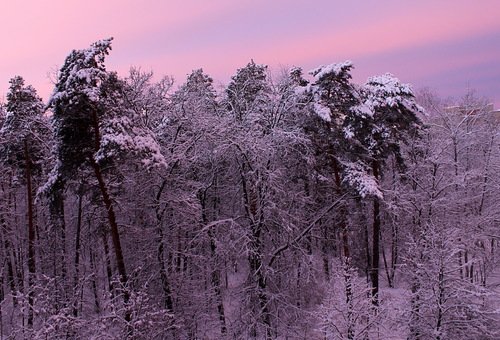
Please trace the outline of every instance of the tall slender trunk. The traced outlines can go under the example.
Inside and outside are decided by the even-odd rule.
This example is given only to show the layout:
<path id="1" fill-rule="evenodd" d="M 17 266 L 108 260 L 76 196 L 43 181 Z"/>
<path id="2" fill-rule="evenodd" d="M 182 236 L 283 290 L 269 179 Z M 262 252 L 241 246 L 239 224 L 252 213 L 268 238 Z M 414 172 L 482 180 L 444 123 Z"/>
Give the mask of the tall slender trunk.
<path id="1" fill-rule="evenodd" d="M 90 264 L 91 272 L 95 274 L 92 277 L 92 289 L 94 297 L 94 302 L 95 312 L 98 314 L 102 313 L 101 312 L 101 307 L 100 305 L 98 292 L 97 285 L 97 277 L 96 279 L 97 269 L 95 263 L 95 254 L 93 250 L 90 250 Z"/>
<path id="2" fill-rule="evenodd" d="M 245 163 L 243 163 L 240 168 L 241 179 L 245 212 L 250 223 L 250 238 L 251 240 L 249 244 L 250 248 L 248 258 L 250 270 L 250 275 L 253 275 L 252 280 L 256 280 L 257 296 L 260 308 L 260 317 L 264 324 L 266 331 L 266 339 L 270 339 L 274 338 L 274 334 L 271 319 L 271 314 L 268 306 L 269 302 L 267 291 L 267 285 L 265 275 L 263 271 L 262 254 L 262 245 L 261 234 L 264 223 L 264 216 L 262 206 L 258 208 L 257 195 L 249 186 L 245 174 Z"/>
<path id="3" fill-rule="evenodd" d="M 32 184 L 31 161 L 28 145 L 28 141 L 24 139 L 24 146 L 25 168 L 27 196 L 28 218 L 28 258 L 27 262 L 28 266 L 28 306 L 29 304 L 27 322 L 29 328 L 33 328 L 34 310 L 34 278 L 36 274 L 35 249 L 35 231 L 33 219 L 33 201 Z"/>
<path id="4" fill-rule="evenodd" d="M 9 240 L 10 228 L 6 222 L 3 214 L 0 214 L 0 228 L 2 229 L 2 233 L 4 250 L 4 256 L 7 268 L 7 284 L 10 288 L 13 302 L 13 306 L 16 307 L 18 303 L 17 297 L 16 284 L 14 274 L 14 265 L 13 265 L 11 253 L 10 253 L 12 246 Z"/>
<path id="5" fill-rule="evenodd" d="M 81 226 L 82 222 L 82 196 L 81 192 L 78 196 L 78 204 L 77 223 L 76 228 L 75 251 L 74 268 L 73 289 L 74 293 L 73 312 L 73 316 L 76 318 L 78 315 L 78 293 L 79 275 L 80 253 Z"/>
<path id="6" fill-rule="evenodd" d="M 171 290 L 169 281 L 168 274 L 165 262 L 165 246 L 164 241 L 163 222 L 162 222 L 164 213 L 167 207 L 161 209 L 160 199 L 163 191 L 168 181 L 163 180 L 161 184 L 158 192 L 155 197 L 155 206 L 156 226 L 158 237 L 157 259 L 160 267 L 160 277 L 164 298 L 164 307 L 168 312 L 173 313 L 173 302 Z"/>
<path id="7" fill-rule="evenodd" d="M 211 229 L 208 229 L 207 234 L 209 238 L 210 246 L 210 254 L 214 267 L 211 272 L 211 281 L 213 289 L 215 294 L 219 319 L 221 329 L 221 333 L 224 337 L 227 333 L 227 328 L 225 318 L 225 311 L 222 297 L 221 286 L 221 275 L 217 265 L 217 257 L 216 250 L 217 252 L 217 247 L 213 233 Z M 201 205 L 202 221 L 206 226 L 208 223 L 206 197 L 207 189 L 199 195 Z M 214 210 L 218 209 L 215 202 L 214 206 Z"/>
<path id="8" fill-rule="evenodd" d="M 319 222 L 323 228 L 322 232 L 323 230 L 322 251 L 322 256 L 323 270 L 325 277 L 326 281 L 330 281 L 330 277 L 329 254 L 329 248 L 328 246 L 330 242 L 329 241 L 330 236 L 329 234 L 329 230 L 327 224 L 323 224 L 321 220 Z"/>
<path id="9" fill-rule="evenodd" d="M 94 160 L 92 164 L 104 204 L 107 212 L 114 252 L 117 265 L 118 273 L 120 277 L 121 289 L 126 310 L 125 313 L 125 321 L 130 322 L 131 320 L 131 314 L 128 307 L 130 296 L 127 285 L 128 285 L 128 279 L 120 239 L 117 221 L 112 202 L 108 193 L 106 184 L 105 184 L 100 167 Z"/>
<path id="10" fill-rule="evenodd" d="M 249 261 L 251 273 L 256 278 L 257 284 L 257 295 L 259 302 L 262 320 L 265 326 L 266 332 L 266 339 L 273 339 L 274 335 L 271 322 L 271 316 L 268 304 L 269 302 L 268 297 L 266 292 L 267 288 L 266 280 L 264 274 L 262 270 L 262 265 L 260 236 L 252 241 L 252 252 L 249 256 Z"/>
<path id="11" fill-rule="evenodd" d="M 343 259 L 343 270 L 345 289 L 345 294 L 347 310 L 347 337 L 349 340 L 354 339 L 354 333 L 355 321 L 353 318 L 354 311 L 353 300 L 351 261 L 350 254 L 349 237 L 349 233 L 347 221 L 347 211 L 344 203 L 341 203 L 339 209 L 339 222 L 341 231 Z M 342 193 L 340 170 L 336 159 L 334 159 L 333 166 L 336 187 L 339 197 Z"/>
<path id="12" fill-rule="evenodd" d="M 167 271 L 165 264 L 164 253 L 164 240 L 163 230 L 160 224 L 157 229 L 158 233 L 158 244 L 157 259 L 159 263 L 160 267 L 160 278 L 163 292 L 164 296 L 164 307 L 168 312 L 173 313 L 173 301 L 171 292 L 170 285 L 168 278 Z"/>
<path id="13" fill-rule="evenodd" d="M 59 178 L 55 184 L 49 199 L 49 205 L 50 221 L 53 234 L 54 232 L 53 243 L 53 251 L 52 255 L 53 265 L 53 272 L 55 283 L 58 288 L 56 295 L 55 307 L 58 311 L 61 307 L 61 299 L 63 300 L 62 305 L 66 305 L 66 289 L 67 277 L 66 262 L 67 264 L 66 255 L 65 235 L 66 231 L 64 205 L 64 197 L 63 193 L 65 184 L 63 180 Z M 61 285 L 57 282 L 62 282 L 62 285 Z"/>
<path id="14" fill-rule="evenodd" d="M 4 284 L 3 269 L 2 267 L 2 272 L 0 275 L 0 339 L 3 339 L 3 312 L 2 307 L 5 296 L 4 291 Z"/>
<path id="15" fill-rule="evenodd" d="M 162 222 L 165 209 L 166 211 L 166 206 L 163 210 L 161 209 L 160 200 L 162 193 L 168 181 L 163 180 L 158 192 L 155 197 L 155 205 L 156 227 L 158 235 L 158 242 L 157 258 L 160 268 L 160 277 L 164 298 L 164 307 L 168 312 L 173 313 L 173 302 L 170 285 L 168 277 L 167 269 L 165 263 L 165 248 L 164 239 L 163 224 Z"/>
<path id="16" fill-rule="evenodd" d="M 374 306 L 379 306 L 379 276 L 380 254 L 380 236 L 381 230 L 380 207 L 379 197 L 373 197 L 373 223 L 372 246 L 372 264 L 371 268 L 370 275 L 372 286 L 372 302 Z M 377 161 L 373 161 L 372 166 L 373 174 L 376 180 L 380 179 L 379 178 L 379 166 Z"/>
<path id="17" fill-rule="evenodd" d="M 125 308 L 125 322 L 131 322 L 131 313 L 128 306 L 130 298 L 130 294 L 128 290 L 128 278 L 126 270 L 125 263 L 120 240 L 119 232 L 113 205 L 106 185 L 103 177 L 101 168 L 94 158 L 90 160 L 93 168 L 96 179 L 97 179 L 99 188 L 104 204 L 107 213 L 112 239 L 120 282 L 122 286 L 122 291 Z M 99 122 L 97 113 L 94 109 L 93 114 L 93 120 L 95 139 L 95 152 L 98 152 L 100 148 L 100 137 Z"/>
<path id="18" fill-rule="evenodd" d="M 104 254 L 106 271 L 108 283 L 108 290 L 110 294 L 111 298 L 114 298 L 114 293 L 113 276 L 110 259 L 108 242 L 107 233 L 108 232 L 103 231 L 102 236 Z"/>

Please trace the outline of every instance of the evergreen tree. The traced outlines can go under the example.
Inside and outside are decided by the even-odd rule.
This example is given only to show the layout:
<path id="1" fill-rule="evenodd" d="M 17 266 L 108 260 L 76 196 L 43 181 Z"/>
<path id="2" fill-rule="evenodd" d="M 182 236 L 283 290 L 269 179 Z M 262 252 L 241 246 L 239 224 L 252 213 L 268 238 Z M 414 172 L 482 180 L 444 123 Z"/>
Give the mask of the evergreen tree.
<path id="1" fill-rule="evenodd" d="M 59 78 L 48 106 L 54 110 L 53 121 L 55 133 L 57 162 L 47 185 L 47 191 L 56 190 L 58 182 L 64 182 L 77 176 L 80 170 L 91 169 L 95 177 L 108 219 L 125 308 L 125 322 L 131 322 L 131 313 L 128 305 L 130 298 L 126 265 L 121 243 L 118 223 L 113 202 L 105 176 L 105 170 L 117 165 L 125 155 L 136 158 L 147 167 L 165 163 L 158 146 L 148 131 L 134 124 L 134 112 L 125 105 L 123 81 L 119 80 L 116 74 L 107 71 L 104 64 L 105 57 L 111 48 L 111 38 L 93 43 L 89 49 L 75 50 L 67 57 L 60 71 Z"/>
<path id="2" fill-rule="evenodd" d="M 28 327 L 32 328 L 34 321 L 34 308 L 35 298 L 34 287 L 36 271 L 34 198 L 34 178 L 40 178 L 44 153 L 43 137 L 47 132 L 42 117 L 43 105 L 34 88 L 30 85 L 25 86 L 23 77 L 17 76 L 10 80 L 10 87 L 7 96 L 6 108 L 7 112 L 4 123 L 0 131 L 0 138 L 3 142 L 1 148 L 2 162 L 10 167 L 14 177 L 23 178 L 19 181 L 26 185 L 27 228 L 28 232 L 27 253 L 27 262 L 28 272 L 27 276 L 28 294 L 28 312 L 27 319 Z"/>

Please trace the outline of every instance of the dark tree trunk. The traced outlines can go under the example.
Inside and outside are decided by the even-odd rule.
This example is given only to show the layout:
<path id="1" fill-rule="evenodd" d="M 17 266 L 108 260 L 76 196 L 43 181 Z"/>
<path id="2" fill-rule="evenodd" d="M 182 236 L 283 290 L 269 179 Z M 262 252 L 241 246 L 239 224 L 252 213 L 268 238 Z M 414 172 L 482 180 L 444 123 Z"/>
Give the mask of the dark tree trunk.
<path id="1" fill-rule="evenodd" d="M 79 275 L 80 253 L 81 226 L 82 222 L 82 196 L 81 192 L 78 197 L 78 206 L 77 221 L 76 230 L 75 249 L 74 272 L 74 281 L 73 285 L 74 285 L 73 289 L 74 293 L 73 312 L 73 316 L 76 318 L 78 315 L 78 293 Z"/>
<path id="2" fill-rule="evenodd" d="M 130 298 L 130 295 L 128 289 L 128 277 L 126 271 L 125 263 L 121 245 L 118 226 L 112 202 L 108 192 L 107 186 L 106 186 L 100 165 L 96 161 L 95 159 L 90 159 L 93 168 L 96 179 L 97 179 L 99 188 L 107 214 L 110 227 L 111 236 L 117 265 L 118 273 L 120 277 L 121 288 L 125 307 L 125 322 L 131 322 L 131 313 L 128 306 Z M 93 119 L 95 139 L 95 152 L 98 152 L 100 148 L 100 136 L 99 123 L 97 113 L 93 110 Z"/>
<path id="3" fill-rule="evenodd" d="M 62 286 L 56 294 L 56 309 L 61 309 L 61 298 L 63 307 L 66 303 L 66 289 L 67 277 L 66 262 L 67 264 L 66 255 L 65 235 L 66 229 L 64 211 L 64 195 L 63 195 L 65 183 L 60 179 L 58 179 L 51 193 L 49 200 L 50 223 L 51 223 L 54 235 L 53 244 L 53 268 L 54 278 L 56 281 L 56 286 Z M 57 284 L 57 281 L 61 281 L 62 285 Z"/>
<path id="4" fill-rule="evenodd" d="M 104 254 L 106 270 L 107 277 L 108 283 L 108 289 L 112 298 L 114 298 L 113 274 L 112 271 L 109 252 L 108 240 L 107 236 L 107 232 L 103 230 L 102 237 Z"/>
<path id="5" fill-rule="evenodd" d="M 96 275 L 92 275 L 92 289 L 94 297 L 94 302 L 95 312 L 99 314 L 101 313 L 101 307 L 100 305 L 98 292 L 97 285 L 97 280 Z M 95 263 L 95 254 L 93 250 L 90 250 L 90 266 L 92 273 L 97 273 L 97 269 Z"/>
<path id="6" fill-rule="evenodd" d="M 380 207 L 379 197 L 374 197 L 373 202 L 373 224 L 372 247 L 372 256 L 371 260 L 372 264 L 371 268 L 370 275 L 372 286 L 372 299 L 373 305 L 378 306 L 379 304 L 379 275 L 380 253 L 380 234 L 381 230 Z M 377 161 L 373 161 L 372 168 L 375 179 L 378 180 L 379 178 L 379 166 Z"/>
<path id="7" fill-rule="evenodd" d="M 3 339 L 3 316 L 2 307 L 5 296 L 4 293 L 4 284 L 3 275 L 0 274 L 0 339 Z M 2 270 L 3 272 L 3 267 Z"/>
<path id="8" fill-rule="evenodd" d="M 160 267 L 160 279 L 164 297 L 164 307 L 168 312 L 173 313 L 173 302 L 169 279 L 168 278 L 168 274 L 165 262 L 165 246 L 164 242 L 163 221 L 163 217 L 166 207 L 161 209 L 160 199 L 163 191 L 168 181 L 163 180 L 161 184 L 158 192 L 155 197 L 155 206 L 156 226 L 158 237 L 157 259 Z"/>
<path id="9" fill-rule="evenodd" d="M 210 244 L 210 251 L 212 262 L 215 265 L 211 272 L 211 281 L 214 292 L 216 297 L 217 309 L 218 312 L 221 330 L 221 333 L 224 337 L 227 333 L 227 330 L 225 318 L 225 313 L 221 290 L 221 275 L 217 265 L 217 253 L 216 255 L 217 248 L 214 236 L 212 230 L 209 229 L 207 232 L 209 238 Z M 206 225 L 208 224 L 206 195 L 207 189 L 198 195 L 200 200 L 202 211 L 202 222 Z M 216 204 L 213 209 L 216 210 Z"/>
<path id="10" fill-rule="evenodd" d="M 130 295 L 128 291 L 128 279 L 120 239 L 117 221 L 116 220 L 116 216 L 114 212 L 113 205 L 107 190 L 100 167 L 94 160 L 92 164 L 102 197 L 107 213 L 110 226 L 111 237 L 117 265 L 118 273 L 119 274 L 124 303 L 126 308 L 125 317 L 125 321 L 130 322 L 131 320 L 131 314 L 128 305 L 130 299 Z"/>
<path id="11" fill-rule="evenodd" d="M 25 172 L 26 180 L 28 216 L 28 258 L 27 262 L 28 268 L 28 312 L 27 323 L 29 328 L 33 328 L 34 310 L 34 278 L 36 274 L 35 249 L 35 231 L 33 217 L 33 202 L 32 183 L 31 162 L 27 139 L 24 142 Z"/>
<path id="12" fill-rule="evenodd" d="M 13 306 L 16 307 L 18 303 L 17 296 L 16 285 L 14 273 L 14 266 L 12 261 L 12 257 L 10 253 L 12 246 L 9 240 L 10 229 L 7 224 L 3 215 L 4 214 L 0 214 L 0 228 L 4 231 L 3 236 L 3 240 L 5 260 L 7 268 L 7 284 L 11 291 L 13 302 Z"/>
<path id="13" fill-rule="evenodd" d="M 274 338 L 274 334 L 271 321 L 271 314 L 268 306 L 269 302 L 267 294 L 267 288 L 265 275 L 263 271 L 261 237 L 261 233 L 264 222 L 263 208 L 258 209 L 257 204 L 257 194 L 251 191 L 251 189 L 248 185 L 247 179 L 245 175 L 245 163 L 243 163 L 240 168 L 241 179 L 245 211 L 250 224 L 250 251 L 248 257 L 251 279 L 252 281 L 256 282 L 257 294 L 260 310 L 260 316 L 266 330 L 266 339 L 270 339 Z"/>
<path id="14" fill-rule="evenodd" d="M 353 301 L 352 281 L 351 268 L 350 250 L 349 241 L 349 233 L 347 221 L 347 213 L 345 203 L 341 203 L 339 210 L 339 221 L 342 240 L 343 260 L 343 264 L 345 291 L 347 311 L 347 321 L 348 325 L 347 330 L 347 337 L 349 340 L 354 339 Z M 341 179 L 340 172 L 337 160 L 334 159 L 333 167 L 336 187 L 339 197 L 342 193 Z"/>
<path id="15" fill-rule="evenodd" d="M 274 337 L 273 331 L 271 323 L 271 317 L 268 304 L 269 303 L 268 298 L 266 293 L 267 287 L 265 277 L 262 271 L 262 261 L 260 251 L 261 253 L 261 247 L 259 239 L 254 239 L 252 249 L 253 251 L 251 255 L 249 255 L 250 271 L 251 275 L 255 276 L 257 283 L 257 295 L 259 302 L 261 313 L 261 317 L 266 329 L 266 339 L 273 339 Z"/>

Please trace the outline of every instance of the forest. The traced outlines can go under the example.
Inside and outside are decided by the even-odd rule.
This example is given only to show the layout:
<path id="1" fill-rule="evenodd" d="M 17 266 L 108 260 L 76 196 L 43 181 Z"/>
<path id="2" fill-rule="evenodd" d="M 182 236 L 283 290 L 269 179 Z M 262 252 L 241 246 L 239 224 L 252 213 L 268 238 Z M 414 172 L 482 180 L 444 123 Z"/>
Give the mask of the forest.
<path id="1" fill-rule="evenodd" d="M 319 67 L 309 72 L 296 67 L 276 72 L 252 60 L 236 72 L 227 85 L 216 86 L 213 79 L 201 69 L 194 70 L 183 84 L 175 85 L 172 76 L 158 77 L 133 66 L 126 78 L 106 69 L 105 62 L 113 40 L 106 38 L 85 49 L 71 51 L 58 72 L 52 96 L 45 103 L 20 75 L 12 77 L 0 114 L 0 339 L 277 339 L 500 339 L 500 116 L 485 100 L 471 91 L 459 99 L 445 99 L 426 89 L 416 91 L 390 74 L 370 77 L 363 85 L 352 81 L 353 62 L 347 61 Z"/>

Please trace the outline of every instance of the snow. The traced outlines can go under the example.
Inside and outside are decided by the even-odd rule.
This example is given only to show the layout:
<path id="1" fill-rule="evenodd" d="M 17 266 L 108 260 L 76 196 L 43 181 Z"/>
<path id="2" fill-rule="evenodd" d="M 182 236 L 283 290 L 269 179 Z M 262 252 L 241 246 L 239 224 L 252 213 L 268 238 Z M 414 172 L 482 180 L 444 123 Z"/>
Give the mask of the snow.
<path id="1" fill-rule="evenodd" d="M 345 163 L 346 168 L 346 172 L 344 181 L 350 186 L 356 190 L 362 198 L 370 196 L 377 197 L 381 199 L 383 198 L 383 194 L 380 189 L 377 181 L 373 175 L 369 174 L 364 165 L 360 163 Z"/>
<path id="2" fill-rule="evenodd" d="M 352 61 L 348 60 L 341 63 L 335 63 L 325 66 L 321 66 L 317 68 L 310 71 L 309 73 L 315 77 L 315 78 L 320 79 L 327 75 L 331 74 L 335 76 L 337 76 L 353 67 L 353 65 Z"/>
<path id="3" fill-rule="evenodd" d="M 373 117 L 374 113 L 374 112 L 371 106 L 365 103 L 361 103 L 353 108 L 352 111 L 356 114 L 360 116 L 367 117 Z"/>
<path id="4" fill-rule="evenodd" d="M 141 163 L 148 168 L 154 166 L 166 166 L 167 163 L 160 150 L 160 147 L 154 138 L 145 130 L 134 126 L 133 122 L 126 116 L 111 118 L 103 129 L 103 134 L 101 140 L 101 147 L 95 156 L 96 161 L 100 162 L 107 158 L 111 158 L 120 153 L 127 153 L 132 154 L 141 158 Z"/>
<path id="5" fill-rule="evenodd" d="M 349 127 L 344 127 L 343 131 L 346 138 L 349 139 L 353 138 L 354 136 L 354 132 L 352 131 L 352 127 L 348 126 Z"/>
<path id="6" fill-rule="evenodd" d="M 315 102 L 313 106 L 314 111 L 319 117 L 328 122 L 331 122 L 331 110 L 327 107 L 319 103 Z"/>
<path id="7" fill-rule="evenodd" d="M 364 92 L 368 95 L 365 101 L 365 104 L 373 109 L 378 106 L 383 107 L 397 107 L 399 104 L 413 111 L 420 111 L 421 109 L 416 106 L 413 100 L 414 95 L 410 85 L 401 83 L 396 77 L 389 73 L 383 74 L 385 75 L 370 77 L 364 87 Z"/>
<path id="8" fill-rule="evenodd" d="M 295 87 L 294 92 L 297 95 L 303 95 L 311 91 L 311 86 L 312 85 L 308 84 L 305 86 L 299 86 Z"/>

